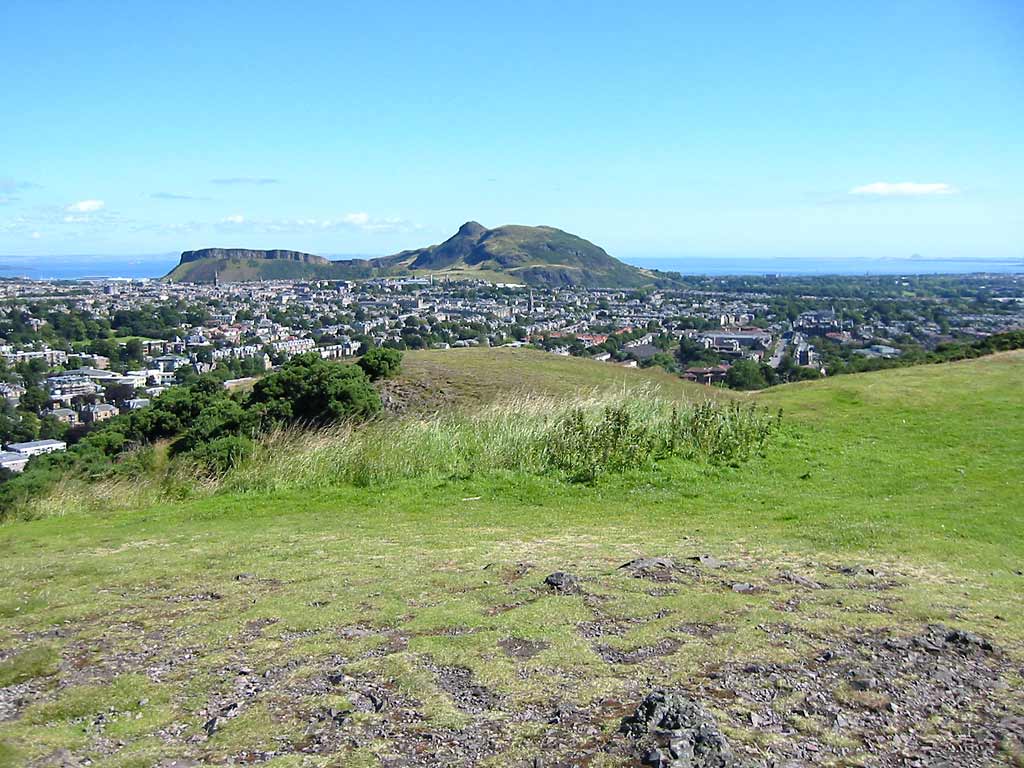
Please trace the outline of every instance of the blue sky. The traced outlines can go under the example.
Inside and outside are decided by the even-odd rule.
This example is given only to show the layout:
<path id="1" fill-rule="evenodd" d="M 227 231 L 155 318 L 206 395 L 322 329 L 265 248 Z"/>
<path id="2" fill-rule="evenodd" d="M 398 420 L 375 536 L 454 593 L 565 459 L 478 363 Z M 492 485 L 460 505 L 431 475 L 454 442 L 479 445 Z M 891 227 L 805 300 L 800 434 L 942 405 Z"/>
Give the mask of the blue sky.
<path id="1" fill-rule="evenodd" d="M 442 240 L 469 218 L 491 227 L 506 223 L 549 224 L 581 235 L 620 255 L 1024 257 L 1024 3 L 1009 1 L 821 3 L 551 2 L 484 3 L 202 2 L 150 3 L 2 0 L 0 15 L 0 254 L 144 254 L 213 246 L 284 247 L 329 254 L 382 254 Z"/>

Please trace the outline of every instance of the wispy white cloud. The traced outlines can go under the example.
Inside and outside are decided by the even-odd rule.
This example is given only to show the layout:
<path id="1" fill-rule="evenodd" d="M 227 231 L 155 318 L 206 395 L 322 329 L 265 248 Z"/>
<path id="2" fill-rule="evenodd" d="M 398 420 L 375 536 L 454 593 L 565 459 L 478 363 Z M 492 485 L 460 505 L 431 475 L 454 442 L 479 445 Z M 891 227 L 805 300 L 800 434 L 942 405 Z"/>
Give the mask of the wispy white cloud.
<path id="1" fill-rule="evenodd" d="M 7 177 L 0 177 L 0 192 L 4 192 L 8 193 L 22 190 L 35 189 L 39 188 L 39 185 L 26 181 L 21 181 Z"/>
<path id="2" fill-rule="evenodd" d="M 181 194 L 169 192 L 156 192 L 150 194 L 149 197 L 153 199 L 164 200 L 186 201 L 191 200 L 209 200 L 209 198 L 185 194 Z"/>
<path id="3" fill-rule="evenodd" d="M 324 218 L 315 217 L 288 219 L 250 219 L 241 215 L 229 216 L 220 220 L 219 225 L 245 225 L 253 230 L 271 233 L 298 233 L 316 231 L 334 231 L 355 230 L 371 233 L 387 233 L 417 230 L 417 226 L 404 219 L 396 217 L 376 217 L 366 212 L 347 212 L 336 217 Z"/>
<path id="4" fill-rule="evenodd" d="M 364 227 L 370 223 L 370 217 L 368 213 L 364 212 L 355 212 L 351 213 L 347 213 L 341 217 L 341 222 L 355 226 Z"/>
<path id="5" fill-rule="evenodd" d="M 280 183 L 280 179 L 265 177 L 228 177 L 224 178 L 216 178 L 211 180 L 211 183 L 221 185 L 263 185 L 276 184 Z"/>
<path id="6" fill-rule="evenodd" d="M 941 196 L 954 194 L 957 190 L 948 183 L 891 182 L 877 182 L 852 188 L 849 193 L 853 195 L 884 197 L 902 197 Z"/>
<path id="7" fill-rule="evenodd" d="M 41 239 L 42 236 L 40 232 L 36 231 L 33 231 L 30 235 L 30 239 L 36 240 Z"/>
<path id="8" fill-rule="evenodd" d="M 71 213 L 92 213 L 102 210 L 105 206 L 104 201 L 95 199 L 88 199 L 73 203 L 68 205 L 65 210 Z"/>

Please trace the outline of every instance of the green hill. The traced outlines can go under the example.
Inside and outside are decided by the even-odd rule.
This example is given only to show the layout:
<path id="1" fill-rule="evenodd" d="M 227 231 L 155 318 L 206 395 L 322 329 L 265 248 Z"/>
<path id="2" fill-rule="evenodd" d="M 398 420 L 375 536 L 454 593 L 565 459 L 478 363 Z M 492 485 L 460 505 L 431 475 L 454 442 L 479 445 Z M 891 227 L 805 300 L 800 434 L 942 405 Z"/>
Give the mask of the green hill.
<path id="1" fill-rule="evenodd" d="M 763 455 L 735 466 L 676 459 L 583 485 L 515 469 L 453 468 L 363 484 L 342 480 L 324 452 L 320 464 L 298 451 L 277 457 L 275 486 L 224 488 L 160 502 L 0 526 L 0 704 L 0 766 L 89 760 L 93 766 L 258 762 L 276 766 L 481 765 L 637 765 L 643 754 L 619 725 L 653 687 L 678 689 L 709 710 L 739 756 L 754 764 L 899 765 L 909 756 L 931 765 L 1018 765 L 1021 753 L 1015 732 L 1024 710 L 1024 518 L 1020 513 L 1024 435 L 1024 353 L 1011 352 L 959 363 L 915 367 L 788 385 L 753 395 L 720 396 L 784 411 L 783 427 Z M 486 401 L 522 409 L 522 392 L 579 397 L 596 387 L 649 397 L 652 384 L 677 401 L 697 401 L 710 392 L 645 372 L 536 353 L 471 350 L 408 354 L 400 387 L 452 390 L 451 402 Z M 410 416 L 418 442 L 405 455 L 442 451 L 427 418 Z M 557 593 L 543 582 L 555 570 L 578 576 L 578 589 Z M 672 557 L 675 568 L 657 566 L 619 568 L 638 557 Z"/>
<path id="2" fill-rule="evenodd" d="M 330 261 L 318 256 L 282 251 L 254 251 L 239 249 L 208 249 L 183 253 L 180 264 L 165 277 L 170 281 L 213 282 L 215 274 L 223 283 L 264 279 L 362 279 L 370 277 L 435 274 L 547 286 L 577 285 L 591 287 L 631 288 L 646 285 L 671 283 L 671 279 L 663 274 L 626 265 L 589 241 L 551 227 L 505 226 L 490 230 L 475 222 L 467 222 L 451 238 L 440 244 L 376 259 Z"/>
<path id="3" fill-rule="evenodd" d="M 656 282 L 655 273 L 624 264 L 596 245 L 579 237 L 551 227 L 533 227 L 510 225 L 488 230 L 476 222 L 466 222 L 453 237 L 441 244 L 399 254 L 391 258 L 410 271 L 417 272 L 494 273 L 508 276 L 511 281 L 548 286 L 577 285 L 597 287 L 635 287 Z"/>

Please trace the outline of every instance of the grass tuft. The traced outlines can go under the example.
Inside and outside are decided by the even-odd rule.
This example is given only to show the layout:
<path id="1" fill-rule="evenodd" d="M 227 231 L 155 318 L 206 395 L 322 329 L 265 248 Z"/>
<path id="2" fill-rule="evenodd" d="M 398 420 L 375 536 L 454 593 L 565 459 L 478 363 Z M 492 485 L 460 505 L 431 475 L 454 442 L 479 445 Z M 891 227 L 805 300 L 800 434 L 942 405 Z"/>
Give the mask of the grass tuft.
<path id="1" fill-rule="evenodd" d="M 25 682 L 35 678 L 48 676 L 56 673 L 60 657 L 57 649 L 51 645 L 39 645 L 17 654 L 0 663 L 0 688 Z"/>

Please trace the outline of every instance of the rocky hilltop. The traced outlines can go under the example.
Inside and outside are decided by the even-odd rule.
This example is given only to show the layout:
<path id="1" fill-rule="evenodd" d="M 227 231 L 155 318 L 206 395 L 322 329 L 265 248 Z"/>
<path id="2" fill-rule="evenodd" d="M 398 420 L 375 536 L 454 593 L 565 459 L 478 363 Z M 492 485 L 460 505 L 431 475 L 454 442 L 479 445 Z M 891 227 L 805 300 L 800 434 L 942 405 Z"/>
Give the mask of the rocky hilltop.
<path id="1" fill-rule="evenodd" d="M 190 251 L 186 251 L 181 254 L 180 263 L 184 264 L 207 259 L 232 260 L 285 260 L 303 263 L 318 264 L 328 264 L 329 260 L 317 255 L 288 250 L 258 250 L 235 248 L 208 248 Z"/>
<path id="2" fill-rule="evenodd" d="M 229 282 L 265 279 L 362 279 L 378 277 L 434 274 L 462 278 L 472 278 L 550 287 L 578 285 L 587 287 L 632 288 L 648 285 L 669 285 L 673 281 L 669 275 L 628 265 L 611 256 L 602 248 L 580 237 L 549 226 L 504 225 L 490 230 L 473 220 L 462 225 L 452 237 L 442 243 L 374 259 L 329 260 L 319 256 L 291 251 L 270 251 L 213 248 L 184 252 L 178 265 L 165 279 L 183 282 Z"/>

